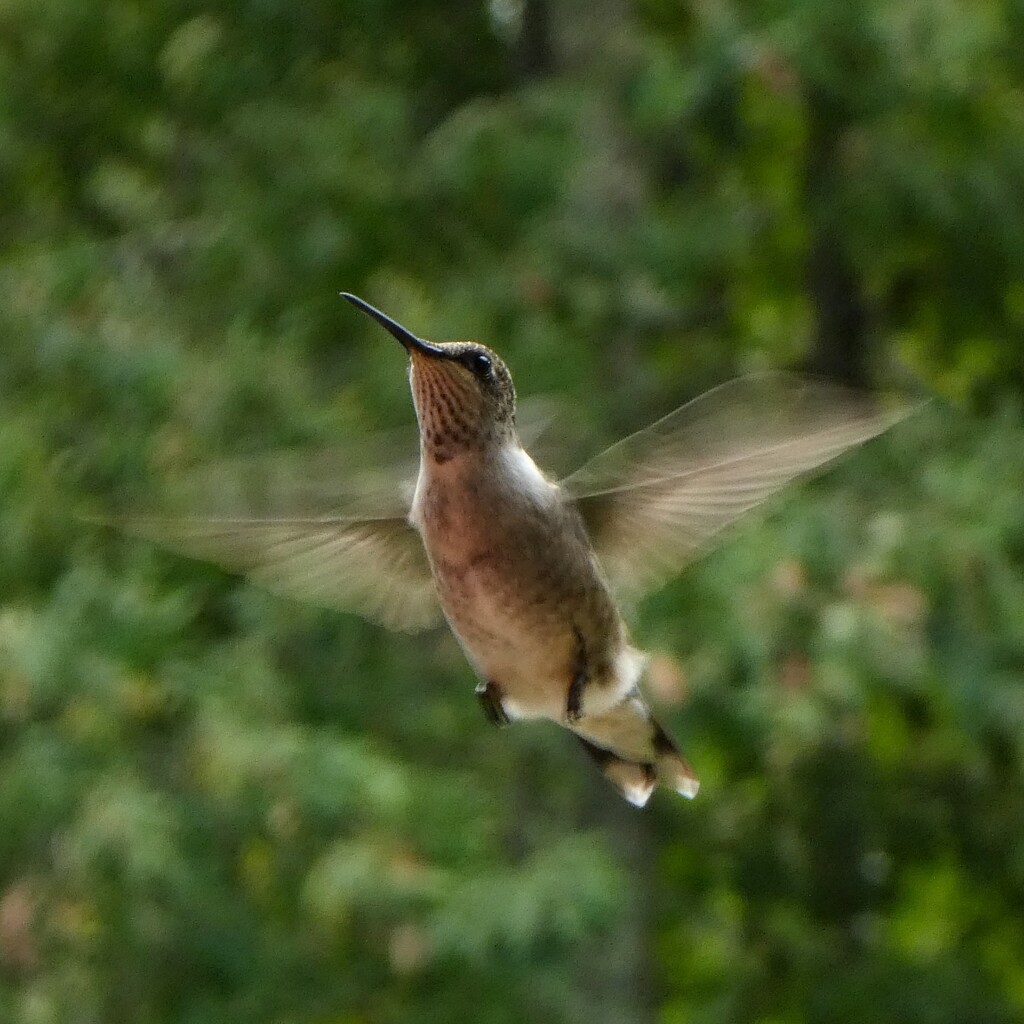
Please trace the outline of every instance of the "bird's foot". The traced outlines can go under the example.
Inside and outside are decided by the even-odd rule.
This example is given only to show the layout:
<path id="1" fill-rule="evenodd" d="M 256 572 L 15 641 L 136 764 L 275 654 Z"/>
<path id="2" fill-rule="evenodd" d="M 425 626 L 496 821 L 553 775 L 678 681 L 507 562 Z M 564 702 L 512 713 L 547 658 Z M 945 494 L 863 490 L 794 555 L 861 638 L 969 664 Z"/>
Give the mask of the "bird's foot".
<path id="1" fill-rule="evenodd" d="M 577 642 L 577 651 L 573 677 L 570 683 L 567 695 L 565 712 L 567 722 L 572 723 L 579 721 L 583 714 L 582 704 L 583 692 L 589 677 L 585 645 L 581 634 L 578 629 L 573 628 Z"/>
<path id="2" fill-rule="evenodd" d="M 475 692 L 485 716 L 494 725 L 500 727 L 508 725 L 511 721 L 503 706 L 500 688 L 492 680 L 477 684 Z"/>

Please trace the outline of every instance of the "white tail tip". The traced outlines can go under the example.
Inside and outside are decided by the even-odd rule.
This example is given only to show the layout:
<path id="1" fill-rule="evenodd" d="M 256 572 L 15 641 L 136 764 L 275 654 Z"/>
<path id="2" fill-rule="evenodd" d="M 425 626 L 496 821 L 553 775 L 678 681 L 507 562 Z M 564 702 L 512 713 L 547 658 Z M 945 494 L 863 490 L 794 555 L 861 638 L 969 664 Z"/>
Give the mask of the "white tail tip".
<path id="1" fill-rule="evenodd" d="M 691 800 L 695 798 L 700 788 L 700 783 L 695 777 L 689 776 L 679 781 L 676 788 L 676 792 L 680 795 Z"/>
<path id="2" fill-rule="evenodd" d="M 645 766 L 617 759 L 609 759 L 603 767 L 605 776 L 617 787 L 628 802 L 637 807 L 644 807 L 650 799 L 656 785 L 654 773 Z"/>

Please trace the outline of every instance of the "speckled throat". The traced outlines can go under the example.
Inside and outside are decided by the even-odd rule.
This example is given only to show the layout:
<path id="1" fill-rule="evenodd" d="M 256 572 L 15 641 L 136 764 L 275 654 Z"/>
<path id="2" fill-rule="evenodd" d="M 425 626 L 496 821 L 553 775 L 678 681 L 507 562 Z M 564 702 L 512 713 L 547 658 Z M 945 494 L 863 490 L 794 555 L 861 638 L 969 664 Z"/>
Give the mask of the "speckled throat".
<path id="1" fill-rule="evenodd" d="M 422 339 L 362 299 L 348 293 L 341 293 L 345 298 L 379 323 L 403 345 L 410 357 L 410 382 L 419 423 L 423 450 L 437 460 L 446 461 L 461 451 L 478 450 L 491 442 L 499 444 L 514 438 L 515 390 L 510 373 L 501 358 L 491 349 L 476 342 L 460 341 L 437 343 Z"/>
<path id="2" fill-rule="evenodd" d="M 470 373 L 457 362 L 413 354 L 410 369 L 410 381 L 424 450 L 439 458 L 449 458 L 461 451 L 482 448 L 495 433 L 496 420 Z"/>

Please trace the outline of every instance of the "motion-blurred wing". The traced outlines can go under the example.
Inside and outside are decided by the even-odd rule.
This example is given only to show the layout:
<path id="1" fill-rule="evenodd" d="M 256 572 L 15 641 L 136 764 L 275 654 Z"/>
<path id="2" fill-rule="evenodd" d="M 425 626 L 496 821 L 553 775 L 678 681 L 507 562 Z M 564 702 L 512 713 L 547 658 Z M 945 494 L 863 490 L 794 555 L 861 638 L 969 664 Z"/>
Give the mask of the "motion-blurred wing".
<path id="1" fill-rule="evenodd" d="M 180 552 L 246 574 L 251 580 L 287 596 L 355 613 L 395 629 L 413 630 L 434 625 L 442 617 L 420 537 L 406 521 L 418 467 L 418 435 L 414 427 L 357 439 L 336 450 L 288 451 L 213 463 L 166 479 L 156 515 L 130 513 L 111 519 L 112 524 Z M 561 408 L 553 399 L 529 399 L 520 404 L 517 426 L 526 443 L 551 450 Z"/>
<path id="2" fill-rule="evenodd" d="M 416 630 L 435 624 L 440 616 L 429 568 L 419 537 L 404 519 L 354 520 L 325 517 L 318 519 L 276 519 L 158 518 L 127 519 L 122 525 L 128 530 L 194 558 L 206 560 L 244 574 L 257 583 L 286 596 L 359 614 L 393 629 Z"/>
<path id="3" fill-rule="evenodd" d="M 697 556 L 717 533 L 793 480 L 880 433 L 912 411 L 912 405 L 880 411 L 867 395 L 787 374 L 765 374 L 736 379 L 706 393 L 647 428 L 617 443 L 562 482 L 564 487 L 578 503 L 599 557 L 614 587 L 634 598 L 664 582 Z"/>
<path id="4" fill-rule="evenodd" d="M 257 583 L 283 595 L 358 614 L 395 629 L 414 630 L 434 625 L 441 618 L 427 559 L 419 537 L 406 519 L 416 466 L 414 458 L 388 464 L 340 451 L 274 453 L 255 458 L 214 464 L 167 482 L 161 515 L 128 515 L 113 519 L 114 525 L 195 558 L 206 560 L 244 574 Z"/>

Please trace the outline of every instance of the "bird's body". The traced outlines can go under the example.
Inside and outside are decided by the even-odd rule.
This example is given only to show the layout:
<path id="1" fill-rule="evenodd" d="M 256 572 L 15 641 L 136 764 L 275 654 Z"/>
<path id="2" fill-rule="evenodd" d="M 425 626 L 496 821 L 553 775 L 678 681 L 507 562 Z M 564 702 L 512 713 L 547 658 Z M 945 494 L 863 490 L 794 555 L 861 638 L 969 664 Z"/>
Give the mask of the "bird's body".
<path id="1" fill-rule="evenodd" d="M 614 744 L 618 771 L 628 783 L 627 795 L 636 802 L 645 802 L 667 749 L 658 752 L 656 740 L 661 734 L 636 690 L 645 659 L 631 644 L 624 621 L 609 590 L 578 511 L 556 482 L 547 479 L 515 439 L 509 439 L 492 451 L 462 453 L 439 462 L 425 445 L 410 518 L 423 540 L 444 615 L 482 681 L 481 697 L 492 702 L 498 720 L 548 718 L 569 727 L 588 743 L 607 751 Z M 687 766 L 673 760 L 670 766 L 674 786 L 691 796 L 698 786 Z M 569 708 L 569 694 L 575 680 L 579 689 L 578 708 Z"/>
<path id="2" fill-rule="evenodd" d="M 419 470 L 411 500 L 403 500 L 399 480 L 323 511 L 283 511 L 269 496 L 291 488 L 299 474 L 288 474 L 283 486 L 266 467 L 237 490 L 247 498 L 261 491 L 265 508 L 238 515 L 133 520 L 128 524 L 189 554 L 219 561 L 281 591 L 354 611 L 396 628 L 422 628 L 440 608 L 481 680 L 476 691 L 487 717 L 499 725 L 515 719 L 549 718 L 572 730 L 609 780 L 634 804 L 644 805 L 658 782 L 690 798 L 698 791 L 696 776 L 640 696 L 646 657 L 634 647 L 620 611 L 619 596 L 646 592 L 689 562 L 721 529 L 793 479 L 885 429 L 908 412 L 878 413 L 859 395 L 785 375 L 743 378 L 721 387 L 614 446 L 561 482 L 547 477 L 523 448 L 517 430 L 515 393 L 508 369 L 493 350 L 473 342 L 432 343 L 420 339 L 362 300 L 344 295 L 402 342 L 410 358 L 410 380 L 420 434 Z M 219 473 L 212 483 L 221 492 L 233 491 Z"/>
<path id="3" fill-rule="evenodd" d="M 520 480 L 484 469 L 477 458 L 462 454 L 440 467 L 426 454 L 410 516 L 423 540 L 445 616 L 481 676 L 500 687 L 505 712 L 513 718 L 560 717 L 566 702 L 552 681 L 571 679 L 578 645 L 576 633 L 587 636 L 596 662 L 604 666 L 623 644 L 621 621 L 595 562 L 577 513 L 563 502 L 557 485 L 547 481 L 522 449 L 495 452 L 494 459 L 520 462 Z"/>
<path id="4" fill-rule="evenodd" d="M 354 300 L 402 340 L 410 355 L 410 380 L 420 428 L 420 468 L 408 519 L 422 539 L 441 609 L 482 681 L 477 691 L 488 717 L 498 725 L 519 718 L 549 718 L 573 730 L 607 775 L 633 803 L 645 804 L 659 776 L 683 795 L 694 796 L 698 786 L 692 771 L 651 716 L 637 689 L 645 659 L 633 646 L 573 497 L 544 475 L 521 445 L 515 423 L 515 394 L 508 370 L 493 351 L 472 343 L 425 344 L 359 300 Z"/>

